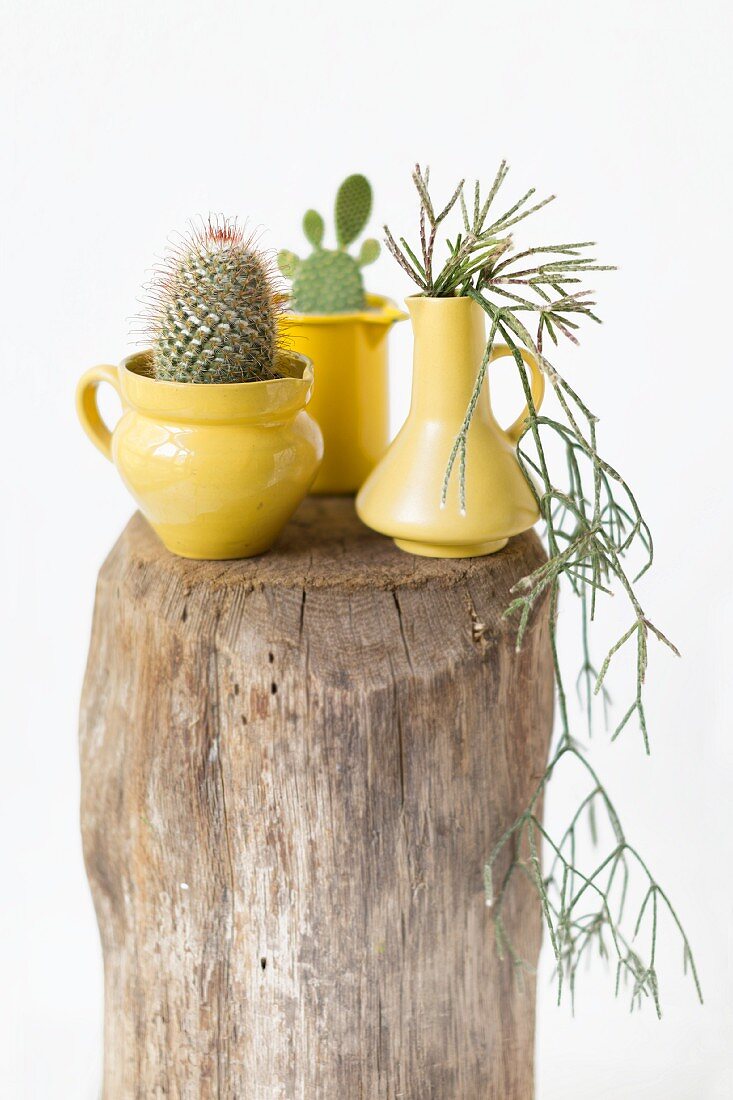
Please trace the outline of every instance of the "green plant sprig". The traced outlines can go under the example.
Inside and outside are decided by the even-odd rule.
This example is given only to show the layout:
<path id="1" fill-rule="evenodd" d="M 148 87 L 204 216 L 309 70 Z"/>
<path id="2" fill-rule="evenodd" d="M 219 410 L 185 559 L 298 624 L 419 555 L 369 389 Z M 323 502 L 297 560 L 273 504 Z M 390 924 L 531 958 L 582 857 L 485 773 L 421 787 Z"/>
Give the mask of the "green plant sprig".
<path id="1" fill-rule="evenodd" d="M 558 1005 L 567 986 L 574 1009 L 576 979 L 582 958 L 595 948 L 600 959 L 615 961 L 615 991 L 618 996 L 623 978 L 631 980 L 630 1009 L 641 1006 L 643 997 L 650 997 L 660 1018 L 661 1008 L 657 963 L 659 921 L 664 912 L 671 919 L 682 940 L 684 972 L 690 972 L 700 1002 L 703 994 L 689 941 L 671 901 L 635 848 L 627 841 L 616 810 L 598 776 L 577 747 L 566 744 L 557 749 L 526 810 L 497 842 L 485 867 L 484 881 L 487 904 L 492 908 L 497 949 L 501 958 L 508 956 L 520 972 L 528 967 L 506 929 L 501 913 L 514 875 L 527 876 L 539 895 L 555 961 Z M 591 781 L 591 787 L 573 814 L 559 841 L 554 841 L 541 822 L 538 804 L 552 775 L 563 758 L 577 761 Z M 593 842 L 598 844 L 597 806 L 604 811 L 613 836 L 613 843 L 587 874 L 579 869 L 577 828 L 583 815 L 587 813 Z M 642 875 L 643 893 L 631 923 L 626 914 L 630 882 L 634 869 Z M 494 872 L 509 845 L 512 853 L 497 893 L 494 889 Z M 644 931 L 648 937 L 648 962 L 644 962 L 634 945 Z M 548 873 L 542 874 L 539 853 L 543 842 L 552 856 Z M 621 929 L 629 922 L 632 930 L 627 936 Z"/>
<path id="2" fill-rule="evenodd" d="M 468 434 L 495 342 L 499 337 L 511 348 L 529 411 L 516 453 L 544 521 L 549 560 L 517 584 L 505 615 L 516 618 L 518 651 L 535 609 L 548 598 L 551 646 L 560 723 L 556 747 L 526 810 L 498 841 L 485 866 L 486 902 L 492 906 L 497 945 L 521 969 L 524 965 L 501 918 L 504 899 L 517 874 L 528 876 L 537 893 L 555 956 L 559 998 L 566 983 L 574 997 L 578 962 L 596 946 L 601 957 L 616 957 L 616 994 L 624 975 L 632 981 L 632 1008 L 648 995 L 661 1014 L 657 968 L 657 931 L 661 910 L 666 910 L 682 937 L 684 965 L 690 969 L 699 998 L 703 998 L 688 939 L 667 896 L 636 849 L 627 842 L 616 811 L 600 779 L 587 762 L 572 732 L 568 696 L 558 654 L 557 631 L 560 586 L 565 583 L 580 599 L 582 662 L 577 681 L 588 732 L 592 734 L 593 696 L 601 696 L 605 714 L 611 702 L 604 681 L 625 646 L 633 640 L 636 646 L 634 694 L 611 735 L 614 740 L 636 715 L 647 754 L 649 739 L 643 697 L 650 634 L 677 654 L 676 648 L 645 614 L 634 586 L 655 560 L 652 536 L 628 482 L 597 451 L 597 418 L 543 352 L 546 337 L 557 347 L 561 336 L 576 344 L 582 319 L 599 323 L 592 292 L 582 286 L 588 273 L 614 270 L 586 253 L 594 244 L 588 241 L 527 247 L 517 253 L 508 230 L 549 203 L 555 196 L 531 204 L 532 188 L 495 220 L 488 221 L 491 208 L 509 169 L 503 161 L 484 200 L 476 183 L 469 212 L 462 180 L 438 215 L 429 194 L 429 172 L 417 166 L 412 176 L 420 202 L 420 257 L 402 236 L 398 242 L 385 226 L 387 247 L 426 297 L 470 296 L 488 316 L 489 336 L 463 422 L 447 458 L 440 501 L 445 505 L 451 477 L 458 470 L 460 507 L 464 512 Z M 592 785 L 559 841 L 553 840 L 539 818 L 540 800 L 560 761 L 575 758 L 588 773 Z M 598 670 L 591 656 L 590 635 L 601 597 L 621 592 L 629 605 L 630 625 L 610 647 Z M 613 848 L 585 875 L 577 857 L 577 827 L 586 814 L 595 841 L 597 807 L 604 809 L 614 836 Z M 537 413 L 520 347 L 535 355 L 560 408 L 559 418 Z M 462 230 L 447 240 L 448 258 L 436 274 L 433 255 L 438 231 L 456 205 L 461 210 Z M 625 905 L 631 865 L 647 877 L 643 901 L 630 928 Z M 565 455 L 564 477 L 550 470 L 545 443 L 558 440 Z M 647 918 L 651 920 L 648 963 L 644 963 L 634 944 Z M 510 845 L 512 854 L 497 894 L 493 887 L 497 866 Z M 544 844 L 552 859 L 549 874 L 542 876 L 539 853 Z M 638 560 L 634 573 L 625 565 L 630 554 Z"/>

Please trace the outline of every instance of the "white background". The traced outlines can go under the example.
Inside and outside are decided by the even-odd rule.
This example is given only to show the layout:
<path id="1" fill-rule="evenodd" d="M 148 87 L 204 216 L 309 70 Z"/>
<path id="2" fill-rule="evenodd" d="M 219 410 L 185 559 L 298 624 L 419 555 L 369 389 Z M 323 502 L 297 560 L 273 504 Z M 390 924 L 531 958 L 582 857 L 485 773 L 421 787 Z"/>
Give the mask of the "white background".
<path id="1" fill-rule="evenodd" d="M 83 368 L 127 354 L 129 323 L 146 270 L 172 230 L 194 215 L 221 210 L 269 227 L 271 244 L 301 249 L 300 216 L 308 204 L 329 213 L 336 184 L 350 171 L 364 170 L 376 185 L 376 218 L 413 235 L 416 208 L 408 174 L 416 158 L 431 163 L 438 190 L 463 174 L 489 180 L 503 155 L 513 167 L 507 194 L 535 185 L 560 197 L 536 222 L 534 239 L 593 239 L 621 271 L 596 281 L 605 324 L 556 360 L 598 412 L 604 452 L 631 480 L 657 538 L 657 567 L 641 587 L 645 607 L 683 649 L 683 661 L 653 649 L 647 698 L 654 753 L 647 761 L 632 727 L 613 748 L 599 731 L 592 750 L 633 838 L 677 903 L 695 948 L 706 995 L 705 1008 L 697 1006 L 674 943 L 661 976 L 665 1018 L 659 1024 L 648 1006 L 633 1018 L 612 996 L 612 979 L 597 963 L 581 983 L 576 1015 L 554 1007 L 547 948 L 540 982 L 538 1100 L 721 1100 L 732 1095 L 731 932 L 730 557 L 729 412 L 731 14 L 728 0 L 572 2 L 335 4 L 129 0 L 125 2 L 20 0 L 4 6 L 0 68 L 3 106 L 1 329 L 2 713 L 0 928 L 0 1096 L 93 1100 L 100 1076 L 101 969 L 96 927 L 82 866 L 77 819 L 76 715 L 97 569 L 132 509 L 116 474 L 82 436 L 73 414 L 73 387 Z M 409 391 L 410 333 L 403 325 L 392 342 L 395 425 L 404 414 Z M 368 273 L 368 286 L 401 299 L 411 287 L 385 255 Z M 560 779 L 549 804 L 550 819 L 561 822 L 571 796 Z"/>

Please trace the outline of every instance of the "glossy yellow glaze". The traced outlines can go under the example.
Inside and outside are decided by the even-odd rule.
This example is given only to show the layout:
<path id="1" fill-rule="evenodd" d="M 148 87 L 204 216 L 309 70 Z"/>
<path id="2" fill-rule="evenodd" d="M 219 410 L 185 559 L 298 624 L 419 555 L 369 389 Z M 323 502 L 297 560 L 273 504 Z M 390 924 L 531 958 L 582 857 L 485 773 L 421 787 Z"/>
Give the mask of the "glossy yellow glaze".
<path id="1" fill-rule="evenodd" d="M 309 489 L 323 454 L 322 433 L 305 409 L 313 381 L 313 366 L 303 356 L 283 352 L 277 366 L 289 376 L 270 381 L 227 384 L 200 384 L 159 381 L 144 375 L 148 352 L 126 359 L 119 367 L 97 366 L 86 372 L 77 387 L 77 411 L 83 427 L 100 451 L 114 463 L 146 518 L 169 550 L 187 558 L 220 559 L 247 557 L 266 552 Z M 95 394 L 101 381 L 110 383 L 120 396 L 124 412 L 112 432 L 102 422 Z"/>
<path id="2" fill-rule="evenodd" d="M 532 526 L 539 517 L 537 505 L 516 458 L 516 443 L 528 412 L 526 406 L 509 429 L 502 429 L 494 417 L 490 401 L 488 380 L 482 389 L 467 438 L 465 514 L 460 508 L 458 462 L 453 472 L 445 506 L 441 508 L 441 490 L 450 453 L 465 416 L 486 345 L 484 314 L 478 305 L 469 298 L 433 299 L 415 295 L 407 300 L 415 336 L 411 409 L 402 429 L 357 496 L 356 507 L 361 520 L 375 530 L 394 538 L 400 548 L 416 554 L 438 557 L 476 556 L 499 551 L 510 537 Z M 521 353 L 529 368 L 533 401 L 538 408 L 544 396 L 544 378 L 533 356 Z M 510 348 L 496 345 L 491 360 L 511 354 Z"/>
<path id="3" fill-rule="evenodd" d="M 391 324 L 408 316 L 386 298 L 367 294 L 367 309 L 359 312 L 326 315 L 285 313 L 282 318 L 282 341 L 285 346 L 310 358 L 315 372 L 313 395 L 309 410 L 320 426 L 324 437 L 324 458 L 311 492 L 325 494 L 343 494 L 356 492 L 384 453 L 389 442 L 389 406 L 387 337 Z"/>

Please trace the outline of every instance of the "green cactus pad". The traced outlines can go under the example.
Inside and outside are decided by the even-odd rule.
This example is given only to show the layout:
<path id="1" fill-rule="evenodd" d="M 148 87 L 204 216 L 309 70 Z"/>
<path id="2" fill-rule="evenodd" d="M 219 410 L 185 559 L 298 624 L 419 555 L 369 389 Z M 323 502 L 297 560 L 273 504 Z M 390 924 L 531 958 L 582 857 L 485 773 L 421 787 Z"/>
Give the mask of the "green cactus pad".
<path id="1" fill-rule="evenodd" d="M 303 221 L 303 228 L 307 241 L 315 248 L 321 247 L 325 230 L 325 225 L 322 217 L 316 210 L 308 210 L 304 216 Z"/>
<path id="2" fill-rule="evenodd" d="M 273 365 L 277 343 L 277 309 L 274 288 L 268 262 L 236 224 L 224 219 L 208 223 L 202 230 L 192 232 L 179 248 L 171 250 L 152 285 L 154 306 L 150 311 L 148 329 L 153 351 L 152 368 L 156 379 L 195 383 L 227 383 L 264 380 L 280 377 Z"/>
<path id="3" fill-rule="evenodd" d="M 364 307 L 364 288 L 360 269 L 355 259 L 345 252 L 318 250 L 299 264 L 292 281 L 292 307 L 296 312 L 309 313 L 333 313 L 359 311 Z"/>
<path id="4" fill-rule="evenodd" d="M 363 175 L 355 174 L 345 179 L 338 189 L 335 207 L 335 221 L 337 241 L 341 248 L 345 248 L 356 239 L 365 227 L 371 214 L 372 200 L 372 190 L 368 180 Z"/>
<path id="5" fill-rule="evenodd" d="M 302 261 L 295 253 L 289 250 L 283 249 L 278 252 L 277 257 L 278 266 L 282 274 L 286 277 L 291 279 L 294 277 L 298 267 Z"/>
<path id="6" fill-rule="evenodd" d="M 376 261 L 380 254 L 381 248 L 379 241 L 373 238 L 368 238 L 362 244 L 359 255 L 358 260 L 360 267 L 366 266 Z"/>

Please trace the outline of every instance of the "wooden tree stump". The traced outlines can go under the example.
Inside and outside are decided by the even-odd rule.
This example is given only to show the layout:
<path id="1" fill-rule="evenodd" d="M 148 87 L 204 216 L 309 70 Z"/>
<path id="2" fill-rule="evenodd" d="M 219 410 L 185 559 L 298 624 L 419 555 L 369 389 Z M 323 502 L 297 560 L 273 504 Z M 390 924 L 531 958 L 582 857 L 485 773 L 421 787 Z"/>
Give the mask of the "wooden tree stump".
<path id="1" fill-rule="evenodd" d="M 498 960 L 483 891 L 483 864 L 496 839 L 524 808 L 545 765 L 552 720 L 552 677 L 546 607 L 540 608 L 518 657 L 512 628 L 501 618 L 512 584 L 544 560 L 539 540 L 529 532 L 492 557 L 447 562 L 408 556 L 358 523 L 350 499 L 307 499 L 271 555 L 232 563 L 185 561 L 168 554 L 139 515 L 133 518 L 101 570 L 81 716 L 82 822 L 85 856 L 101 932 L 105 970 L 104 1100 L 161 1097 L 254 1100 L 528 1100 L 533 1094 L 534 985 Z M 539 951 L 540 915 L 529 885 L 506 909 L 506 922 L 532 962 Z"/>

